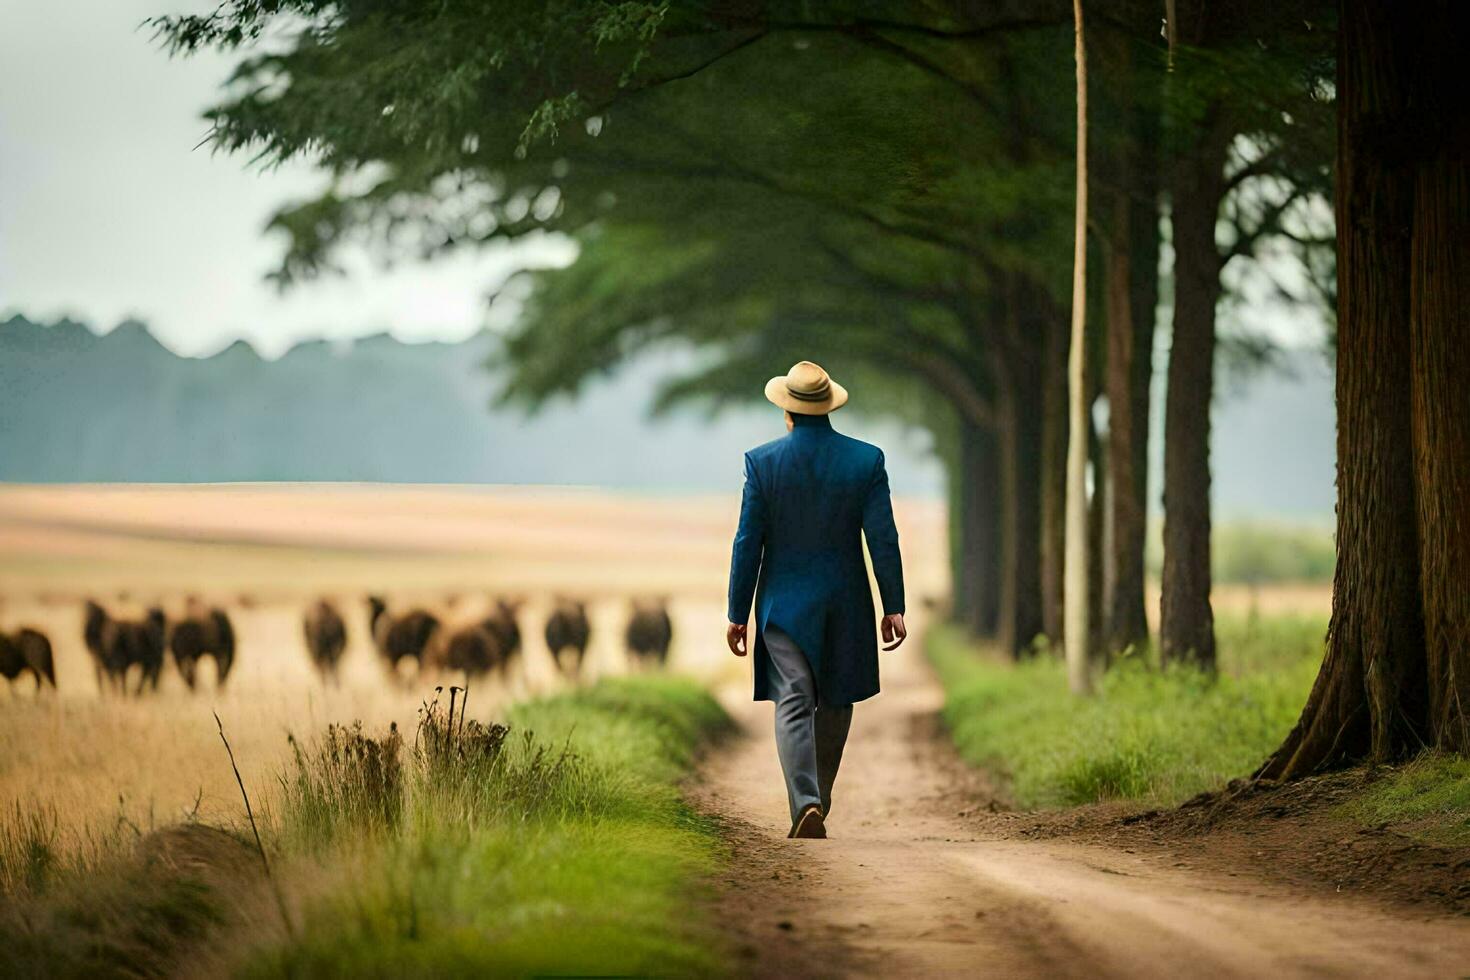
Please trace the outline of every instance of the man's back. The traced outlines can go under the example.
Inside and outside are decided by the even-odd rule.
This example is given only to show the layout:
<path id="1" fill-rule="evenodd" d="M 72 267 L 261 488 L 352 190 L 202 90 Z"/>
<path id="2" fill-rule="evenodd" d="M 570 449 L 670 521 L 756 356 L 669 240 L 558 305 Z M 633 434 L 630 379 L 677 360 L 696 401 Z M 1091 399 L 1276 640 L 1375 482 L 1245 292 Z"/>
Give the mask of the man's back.
<path id="1" fill-rule="evenodd" d="M 735 540 L 730 587 L 730 622 L 744 622 L 754 596 L 757 625 L 755 686 L 757 700 L 770 697 L 760 633 L 774 625 L 795 639 L 810 662 L 823 697 L 848 704 L 878 693 L 878 670 L 872 598 L 861 545 L 865 534 L 887 615 L 903 613 L 903 584 L 897 532 L 893 519 L 883 455 L 876 447 L 833 431 L 827 416 L 797 416 L 789 435 L 746 453 L 746 478 L 741 523 Z"/>
<path id="2" fill-rule="evenodd" d="M 883 455 L 877 447 L 834 431 L 801 424 L 785 437 L 768 443 L 748 453 L 768 505 L 766 551 L 818 552 L 860 548 L 864 503 Z"/>

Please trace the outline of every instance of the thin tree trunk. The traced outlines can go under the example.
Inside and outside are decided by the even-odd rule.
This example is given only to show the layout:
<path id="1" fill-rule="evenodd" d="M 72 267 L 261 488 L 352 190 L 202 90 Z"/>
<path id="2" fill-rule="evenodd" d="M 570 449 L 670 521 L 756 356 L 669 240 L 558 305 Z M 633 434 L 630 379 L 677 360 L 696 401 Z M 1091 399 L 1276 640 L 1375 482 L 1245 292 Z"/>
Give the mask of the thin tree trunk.
<path id="1" fill-rule="evenodd" d="M 1094 631 L 1100 638 L 1100 657 L 1148 642 L 1144 586 L 1151 361 L 1157 291 L 1159 234 L 1158 173 L 1162 82 L 1152 63 L 1140 64 L 1139 51 L 1148 42 L 1119 32 L 1092 33 L 1088 40 L 1093 138 L 1089 160 L 1093 201 L 1102 201 L 1089 221 L 1105 230 L 1093 254 L 1101 258 L 1101 305 L 1104 323 L 1092 346 L 1108 407 L 1106 468 L 1102 568 L 1102 609 Z"/>
<path id="2" fill-rule="evenodd" d="M 1220 259 L 1214 236 L 1219 204 L 1224 192 L 1223 166 L 1228 130 L 1221 124 L 1218 105 L 1208 115 L 1195 145 L 1184 151 L 1173 170 L 1171 185 L 1173 239 L 1175 251 L 1173 335 L 1166 398 L 1164 486 L 1164 559 L 1161 587 L 1160 649 L 1164 662 L 1187 661 L 1207 670 L 1215 668 L 1215 642 L 1211 601 L 1211 534 L 1209 452 L 1216 306 L 1220 293 Z"/>
<path id="3" fill-rule="evenodd" d="M 948 539 L 951 583 L 951 599 L 949 613 L 952 622 L 970 629 L 976 614 L 974 607 L 975 591 L 974 581 L 975 575 L 967 545 L 971 532 L 969 526 L 972 516 L 969 510 L 967 481 L 969 477 L 964 457 L 963 436 L 956 434 L 953 451 L 947 454 L 946 482 L 947 490 Z"/>
<path id="4" fill-rule="evenodd" d="M 1085 43 L 1081 0 L 1073 0 L 1077 98 L 1076 216 L 1074 234 L 1074 265 L 1069 368 L 1070 407 L 1067 473 L 1064 634 L 1069 687 L 1074 694 L 1087 694 L 1091 689 L 1089 605 L 1088 512 L 1086 481 L 1089 424 L 1085 365 L 1086 337 L 1087 165 L 1087 99 Z"/>
<path id="5" fill-rule="evenodd" d="M 1018 656 L 1029 653 L 1041 631 L 1041 603 L 1039 551 L 1041 504 L 1041 353 L 1035 342 L 1034 331 L 1022 329 L 1021 320 L 1030 318 L 1024 307 L 1032 301 L 1030 285 L 1022 283 L 1010 287 L 1004 315 L 1010 319 L 1006 333 L 1022 342 L 995 354 L 997 385 L 997 417 L 1002 496 L 1002 579 L 997 639 L 1003 648 Z"/>
<path id="6" fill-rule="evenodd" d="M 955 543 L 957 569 L 955 592 L 955 619 L 976 635 L 984 637 L 994 636 L 997 624 L 1000 598 L 999 481 L 996 434 L 989 428 L 963 420 L 960 424 L 957 501 L 958 534 Z"/>
<path id="7" fill-rule="evenodd" d="M 1107 349 L 1105 386 L 1109 409 L 1107 468 L 1109 490 L 1106 525 L 1108 542 L 1104 573 L 1104 646 L 1110 654 L 1148 643 L 1148 629 L 1144 599 L 1144 555 L 1147 515 L 1147 449 L 1152 347 L 1153 292 L 1140 285 L 1156 275 L 1156 270 L 1135 270 L 1135 262 L 1157 263 L 1157 221 L 1154 215 L 1149 229 L 1155 237 L 1152 250 L 1135 255 L 1135 248 L 1145 236 L 1134 228 L 1135 217 L 1150 218 L 1148 213 L 1122 193 L 1113 196 L 1111 238 L 1106 275 Z"/>
<path id="8" fill-rule="evenodd" d="M 1067 374 L 1068 336 L 1065 321 L 1052 317 L 1045 329 L 1046 341 L 1043 356 L 1043 423 L 1041 461 L 1042 475 L 1041 556 L 1042 630 L 1050 644 L 1059 649 L 1064 640 L 1063 601 L 1068 400 Z"/>
<path id="9" fill-rule="evenodd" d="M 1110 616 L 1113 649 L 1124 649 L 1131 643 L 1148 644 L 1149 630 L 1145 600 L 1145 560 L 1149 507 L 1149 449 L 1156 314 L 1159 291 L 1160 220 L 1158 196 L 1156 144 L 1150 137 L 1143 142 L 1144 150 L 1130 180 L 1135 190 L 1130 227 L 1133 237 L 1131 262 L 1134 340 L 1132 351 L 1130 418 L 1133 484 L 1125 490 L 1115 483 L 1115 494 L 1129 493 L 1131 502 L 1112 507 L 1115 516 L 1126 506 L 1128 518 L 1114 521 L 1115 584 Z"/>

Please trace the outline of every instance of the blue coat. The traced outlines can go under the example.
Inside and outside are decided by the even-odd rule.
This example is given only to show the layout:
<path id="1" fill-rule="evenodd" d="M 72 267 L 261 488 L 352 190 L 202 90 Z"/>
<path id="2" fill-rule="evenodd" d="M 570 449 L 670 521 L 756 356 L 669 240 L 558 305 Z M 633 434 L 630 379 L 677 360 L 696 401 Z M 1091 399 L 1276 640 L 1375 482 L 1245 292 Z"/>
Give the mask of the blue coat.
<path id="1" fill-rule="evenodd" d="M 905 612 L 902 567 L 883 453 L 876 447 L 835 432 L 826 416 L 796 416 L 792 433 L 746 453 L 742 510 L 734 543 L 727 613 L 731 623 L 747 623 L 755 599 L 757 632 L 753 640 L 755 700 L 771 700 L 771 664 L 762 636 L 774 624 L 793 638 L 811 663 L 821 703 L 841 705 L 864 700 L 880 691 L 875 617 L 862 541 L 865 536 L 886 615 Z"/>

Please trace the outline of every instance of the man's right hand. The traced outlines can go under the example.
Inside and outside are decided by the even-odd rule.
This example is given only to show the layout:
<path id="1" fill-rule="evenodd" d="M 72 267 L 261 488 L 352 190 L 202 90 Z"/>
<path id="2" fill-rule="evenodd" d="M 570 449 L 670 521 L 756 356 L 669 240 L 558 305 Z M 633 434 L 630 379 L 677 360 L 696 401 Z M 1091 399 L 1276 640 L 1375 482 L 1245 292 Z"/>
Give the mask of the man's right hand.
<path id="1" fill-rule="evenodd" d="M 884 617 L 881 624 L 881 633 L 884 644 L 890 644 L 882 648 L 886 652 L 894 650 L 906 639 L 907 631 L 902 614 L 892 614 Z"/>
<path id="2" fill-rule="evenodd" d="M 728 623 L 727 628 L 727 644 L 731 652 L 737 657 L 745 657 L 748 651 L 747 635 L 748 629 L 746 624 Z"/>

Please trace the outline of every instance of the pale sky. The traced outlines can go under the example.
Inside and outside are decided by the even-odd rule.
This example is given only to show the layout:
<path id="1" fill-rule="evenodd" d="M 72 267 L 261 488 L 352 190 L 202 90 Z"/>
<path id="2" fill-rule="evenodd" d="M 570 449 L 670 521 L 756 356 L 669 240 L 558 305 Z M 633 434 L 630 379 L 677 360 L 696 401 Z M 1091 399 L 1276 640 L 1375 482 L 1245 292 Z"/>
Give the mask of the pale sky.
<path id="1" fill-rule="evenodd" d="M 280 203 L 309 194 L 322 180 L 303 165 L 266 173 L 249 168 L 246 159 L 195 149 L 208 128 L 199 113 L 212 101 L 232 62 L 214 54 L 171 60 L 138 24 L 150 14 L 212 10 L 215 0 L 0 0 L 0 319 L 17 312 L 46 321 L 64 313 L 104 331 L 130 315 L 146 321 L 163 342 L 183 354 L 208 354 L 242 336 L 272 357 L 302 338 L 354 336 L 388 329 L 402 339 L 461 339 L 486 324 L 485 295 L 520 265 L 570 254 L 567 244 L 547 241 L 384 271 L 361 255 L 353 261 L 354 275 L 301 286 L 283 295 L 262 279 L 281 253 L 282 241 L 261 231 Z"/>

